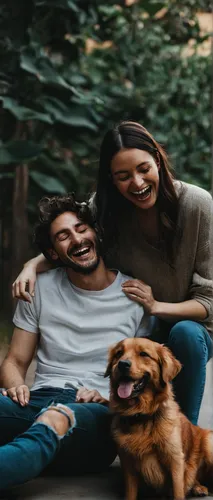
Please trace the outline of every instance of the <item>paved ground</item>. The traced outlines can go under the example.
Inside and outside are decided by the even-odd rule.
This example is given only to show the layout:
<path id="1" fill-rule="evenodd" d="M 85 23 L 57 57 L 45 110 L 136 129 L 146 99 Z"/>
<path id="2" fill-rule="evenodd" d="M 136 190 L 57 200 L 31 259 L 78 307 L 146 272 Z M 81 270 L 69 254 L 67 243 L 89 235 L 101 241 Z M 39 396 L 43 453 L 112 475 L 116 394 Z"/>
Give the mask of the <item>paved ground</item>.
<path id="1" fill-rule="evenodd" d="M 103 473 L 96 475 L 86 475 L 78 477 L 40 477 L 24 485 L 15 488 L 9 491 L 7 495 L 3 497 L 4 499 L 17 500 L 63 500 L 68 499 L 77 500 L 81 499 L 90 500 L 112 500 L 124 498 L 122 487 L 123 482 L 119 463 L 117 459 L 109 470 Z M 213 429 L 213 391 L 212 387 L 213 377 L 213 363 L 211 360 L 208 365 L 207 374 L 207 380 L 204 397 L 201 410 L 199 423 L 204 427 L 208 427 Z M 31 383 L 34 371 L 34 362 L 28 372 L 28 383 Z M 0 362 L 3 355 L 3 352 L 0 352 Z M 213 496 L 208 496 L 207 499 L 212 500 Z M 144 496 L 142 500 L 146 500 Z"/>

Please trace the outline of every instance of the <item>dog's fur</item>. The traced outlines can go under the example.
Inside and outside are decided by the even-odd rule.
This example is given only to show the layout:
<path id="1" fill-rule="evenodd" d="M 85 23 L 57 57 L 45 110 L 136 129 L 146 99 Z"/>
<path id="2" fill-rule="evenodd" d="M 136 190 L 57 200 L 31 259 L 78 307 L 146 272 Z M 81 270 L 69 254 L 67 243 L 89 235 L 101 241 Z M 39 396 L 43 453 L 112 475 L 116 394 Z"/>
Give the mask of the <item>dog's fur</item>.
<path id="1" fill-rule="evenodd" d="M 179 372 L 181 368 L 179 361 L 174 357 L 169 349 L 164 346 L 146 339 L 127 339 L 120 342 L 110 350 L 108 366 L 105 375 L 110 377 L 110 407 L 113 414 L 112 430 L 117 446 L 126 481 L 126 499 L 131 500 L 137 500 L 140 476 L 157 491 L 166 491 L 177 499 L 183 499 L 189 493 L 198 496 L 208 495 L 208 487 L 213 481 L 213 431 L 205 430 L 193 425 L 181 412 L 178 405 L 174 399 L 171 382 Z M 127 397 L 125 392 L 120 398 L 118 394 L 120 384 L 124 387 L 127 382 L 131 385 L 131 381 L 135 382 L 133 392 Z M 127 364 L 119 363 L 127 360 Z M 140 380 L 141 384 L 136 387 Z"/>

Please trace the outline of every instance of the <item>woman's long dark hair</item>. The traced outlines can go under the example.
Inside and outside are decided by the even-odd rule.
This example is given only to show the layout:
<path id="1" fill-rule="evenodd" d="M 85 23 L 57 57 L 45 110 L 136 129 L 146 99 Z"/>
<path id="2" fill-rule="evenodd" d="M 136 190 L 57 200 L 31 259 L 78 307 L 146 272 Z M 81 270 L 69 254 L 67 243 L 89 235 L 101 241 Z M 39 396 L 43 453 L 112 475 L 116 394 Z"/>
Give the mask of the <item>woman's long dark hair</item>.
<path id="1" fill-rule="evenodd" d="M 178 198 L 174 186 L 174 180 L 167 155 L 162 147 L 143 126 L 136 122 L 130 121 L 124 121 L 106 133 L 101 146 L 99 167 L 96 197 L 97 219 L 103 230 L 106 247 L 116 242 L 116 237 L 119 226 L 119 220 L 125 216 L 126 210 L 131 210 L 132 204 L 121 195 L 113 183 L 110 168 L 112 159 L 114 155 L 124 148 L 135 148 L 149 152 L 160 167 L 159 174 L 159 190 L 157 202 L 159 214 L 160 242 L 160 246 L 163 254 L 169 261 L 172 265 L 173 260 L 174 240 L 178 230 L 177 224 L 178 218 Z"/>

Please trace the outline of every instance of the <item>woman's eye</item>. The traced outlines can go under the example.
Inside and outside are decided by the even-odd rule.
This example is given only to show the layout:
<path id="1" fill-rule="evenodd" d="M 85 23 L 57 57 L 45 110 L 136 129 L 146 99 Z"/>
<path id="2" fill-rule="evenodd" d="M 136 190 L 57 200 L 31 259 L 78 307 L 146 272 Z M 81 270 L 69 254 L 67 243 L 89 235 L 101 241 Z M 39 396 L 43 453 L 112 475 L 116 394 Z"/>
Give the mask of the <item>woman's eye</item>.
<path id="1" fill-rule="evenodd" d="M 140 169 L 140 173 L 145 174 L 149 172 L 150 168 L 151 167 L 147 167 L 147 168 L 144 169 L 144 167 L 141 171 Z"/>
<path id="2" fill-rule="evenodd" d="M 123 177 L 119 177 L 118 180 L 118 181 L 122 182 L 127 180 L 130 178 L 127 176 Z"/>

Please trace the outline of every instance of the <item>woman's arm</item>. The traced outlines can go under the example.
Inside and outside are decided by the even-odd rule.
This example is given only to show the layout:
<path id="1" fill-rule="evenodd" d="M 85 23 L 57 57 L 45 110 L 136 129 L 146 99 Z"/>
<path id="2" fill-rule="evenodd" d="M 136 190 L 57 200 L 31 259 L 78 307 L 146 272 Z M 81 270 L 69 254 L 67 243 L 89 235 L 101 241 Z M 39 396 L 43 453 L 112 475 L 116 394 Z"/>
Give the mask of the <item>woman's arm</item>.
<path id="1" fill-rule="evenodd" d="M 193 216 L 199 217 L 199 232 L 197 238 L 196 256 L 191 284 L 185 301 L 176 303 L 158 302 L 153 296 L 151 287 L 142 281 L 138 280 L 129 280 L 123 284 L 123 290 L 129 297 L 142 305 L 146 309 L 148 313 L 169 321 L 177 321 L 183 319 L 188 319 L 196 321 L 205 321 L 205 319 L 211 320 L 213 317 L 213 204 L 212 197 L 206 192 L 197 188 L 196 194 L 193 199 L 193 208 L 194 206 Z M 191 236 L 191 245 L 195 245 L 195 237 L 192 229 Z"/>
<path id="2" fill-rule="evenodd" d="M 129 280 L 123 283 L 122 288 L 126 295 L 131 299 L 141 304 L 148 313 L 148 314 L 153 315 L 160 318 L 171 321 L 177 321 L 183 319 L 188 319 L 196 321 L 202 321 L 206 318 L 208 314 L 206 309 L 203 304 L 194 299 L 189 300 L 178 303 L 174 303 L 160 302 L 155 300 L 153 296 L 151 287 L 147 285 L 140 280 L 132 279 L 134 280 Z"/>
<path id="3" fill-rule="evenodd" d="M 151 314 L 163 319 L 167 320 L 176 321 L 183 319 L 189 319 L 195 321 L 201 321 L 205 320 L 208 314 L 206 308 L 202 304 L 195 300 L 191 299 L 183 302 L 177 303 L 167 303 L 155 301 Z"/>
<path id="4" fill-rule="evenodd" d="M 31 297 L 34 296 L 34 290 L 36 279 L 36 274 L 41 273 L 47 271 L 51 269 L 51 265 L 42 253 L 36 257 L 32 259 L 25 263 L 23 269 L 14 282 L 12 286 L 12 294 L 13 298 L 23 299 L 28 302 L 31 302 Z"/>

